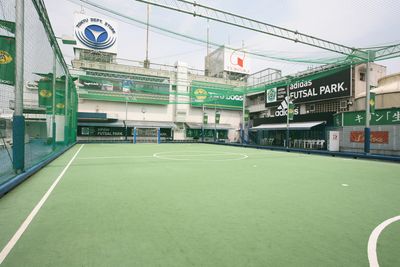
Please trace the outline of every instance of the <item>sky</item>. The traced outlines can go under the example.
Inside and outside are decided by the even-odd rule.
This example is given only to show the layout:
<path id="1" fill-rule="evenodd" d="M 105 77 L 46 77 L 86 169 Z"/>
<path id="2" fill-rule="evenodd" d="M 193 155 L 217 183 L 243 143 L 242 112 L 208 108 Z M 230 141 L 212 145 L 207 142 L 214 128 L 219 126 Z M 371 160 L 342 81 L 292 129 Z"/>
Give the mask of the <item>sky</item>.
<path id="1" fill-rule="evenodd" d="M 281 0 L 277 1 L 263 0 L 197 0 L 198 3 L 243 16 L 317 37 L 351 47 L 370 47 L 400 43 L 400 0 L 337 0 L 333 1 L 317 0 Z M 268 68 L 281 69 L 283 75 L 293 74 L 318 64 L 293 62 L 293 58 L 309 61 L 337 57 L 341 55 L 268 35 L 213 21 L 157 7 L 150 7 L 150 24 L 161 27 L 177 33 L 195 37 L 205 41 L 207 37 L 207 25 L 210 30 L 209 36 L 210 42 L 237 48 L 243 47 L 249 51 L 254 51 L 266 55 L 267 57 L 250 56 L 252 73 Z M 68 35 L 73 37 L 74 19 L 74 12 L 83 12 L 88 15 L 113 20 L 118 23 L 118 51 L 117 58 L 128 60 L 144 61 L 145 57 L 146 41 L 146 31 L 144 25 L 128 18 L 146 22 L 146 4 L 133 0 L 86 0 L 99 6 L 113 11 L 113 14 L 76 0 L 44 0 L 56 36 Z M 191 68 L 204 69 L 204 58 L 207 53 L 207 44 L 195 41 L 157 30 L 151 27 L 149 38 L 149 62 L 172 65 L 178 61 L 186 62 Z M 400 58 L 376 62 L 387 67 L 387 74 L 400 73 Z M 72 47 L 59 43 L 69 65 L 73 56 Z M 176 0 L 164 0 L 171 2 Z"/>

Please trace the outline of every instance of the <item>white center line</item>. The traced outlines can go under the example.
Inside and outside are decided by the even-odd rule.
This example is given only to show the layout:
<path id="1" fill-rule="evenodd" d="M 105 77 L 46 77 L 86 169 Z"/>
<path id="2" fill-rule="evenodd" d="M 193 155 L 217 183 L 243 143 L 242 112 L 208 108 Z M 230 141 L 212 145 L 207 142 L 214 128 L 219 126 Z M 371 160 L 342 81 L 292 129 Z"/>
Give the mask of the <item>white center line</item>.
<path id="1" fill-rule="evenodd" d="M 13 236 L 2 250 L 0 253 L 0 266 L 2 263 L 13 248 L 22 235 L 30 224 L 39 211 L 50 195 L 65 173 L 76 157 L 81 150 L 84 146 L 84 144 L 83 144 L 74 155 L 72 158 L 48 190 L 43 196 L 42 198 L 33 209 L 31 212 Z"/>

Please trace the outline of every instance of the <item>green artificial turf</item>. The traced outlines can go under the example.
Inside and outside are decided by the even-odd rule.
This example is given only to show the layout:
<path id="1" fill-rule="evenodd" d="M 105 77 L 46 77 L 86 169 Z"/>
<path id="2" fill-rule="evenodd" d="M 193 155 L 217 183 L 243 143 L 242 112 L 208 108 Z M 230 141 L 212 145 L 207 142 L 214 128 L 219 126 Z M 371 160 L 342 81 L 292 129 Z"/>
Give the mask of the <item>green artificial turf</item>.
<path id="1" fill-rule="evenodd" d="M 383 221 L 400 214 L 400 164 L 376 161 L 358 160 L 222 146 L 199 144 L 97 144 L 85 145 L 49 198 L 4 262 L 3 266 L 368 266 L 367 243 L 372 230 Z M 80 146 L 78 145 L 0 200 L 0 247 L 4 246 Z M 400 223 L 396 222 L 383 231 L 378 244 L 378 258 L 381 266 L 400 266 L 399 241 Z"/>

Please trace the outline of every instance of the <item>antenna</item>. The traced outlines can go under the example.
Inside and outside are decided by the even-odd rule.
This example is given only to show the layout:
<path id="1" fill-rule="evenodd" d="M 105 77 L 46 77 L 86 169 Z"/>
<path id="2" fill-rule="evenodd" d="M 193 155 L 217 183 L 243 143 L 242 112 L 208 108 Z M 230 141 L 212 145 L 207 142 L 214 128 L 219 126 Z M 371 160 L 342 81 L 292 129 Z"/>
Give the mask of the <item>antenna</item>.
<path id="1" fill-rule="evenodd" d="M 146 58 L 144 62 L 144 66 L 145 68 L 149 68 L 150 66 L 150 62 L 148 57 L 149 37 L 149 20 L 150 6 L 151 5 L 147 4 L 147 19 L 146 36 Z"/>

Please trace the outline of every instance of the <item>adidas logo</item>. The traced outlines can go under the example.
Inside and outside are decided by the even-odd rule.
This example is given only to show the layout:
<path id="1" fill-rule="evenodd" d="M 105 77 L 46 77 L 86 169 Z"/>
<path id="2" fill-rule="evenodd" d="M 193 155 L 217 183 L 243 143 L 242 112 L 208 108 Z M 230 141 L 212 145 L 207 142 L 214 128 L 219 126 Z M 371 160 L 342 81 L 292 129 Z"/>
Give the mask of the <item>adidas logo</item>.
<path id="1" fill-rule="evenodd" d="M 277 108 L 276 112 L 275 113 L 275 117 L 283 116 L 287 116 L 288 108 L 289 104 L 289 100 L 287 96 L 285 98 Z M 299 114 L 299 110 L 298 107 L 295 107 L 294 110 L 294 115 L 298 115 Z"/>
<path id="2" fill-rule="evenodd" d="M 288 96 L 285 97 L 285 98 L 277 108 L 279 110 L 286 110 L 288 109 L 289 99 L 288 101 Z"/>

